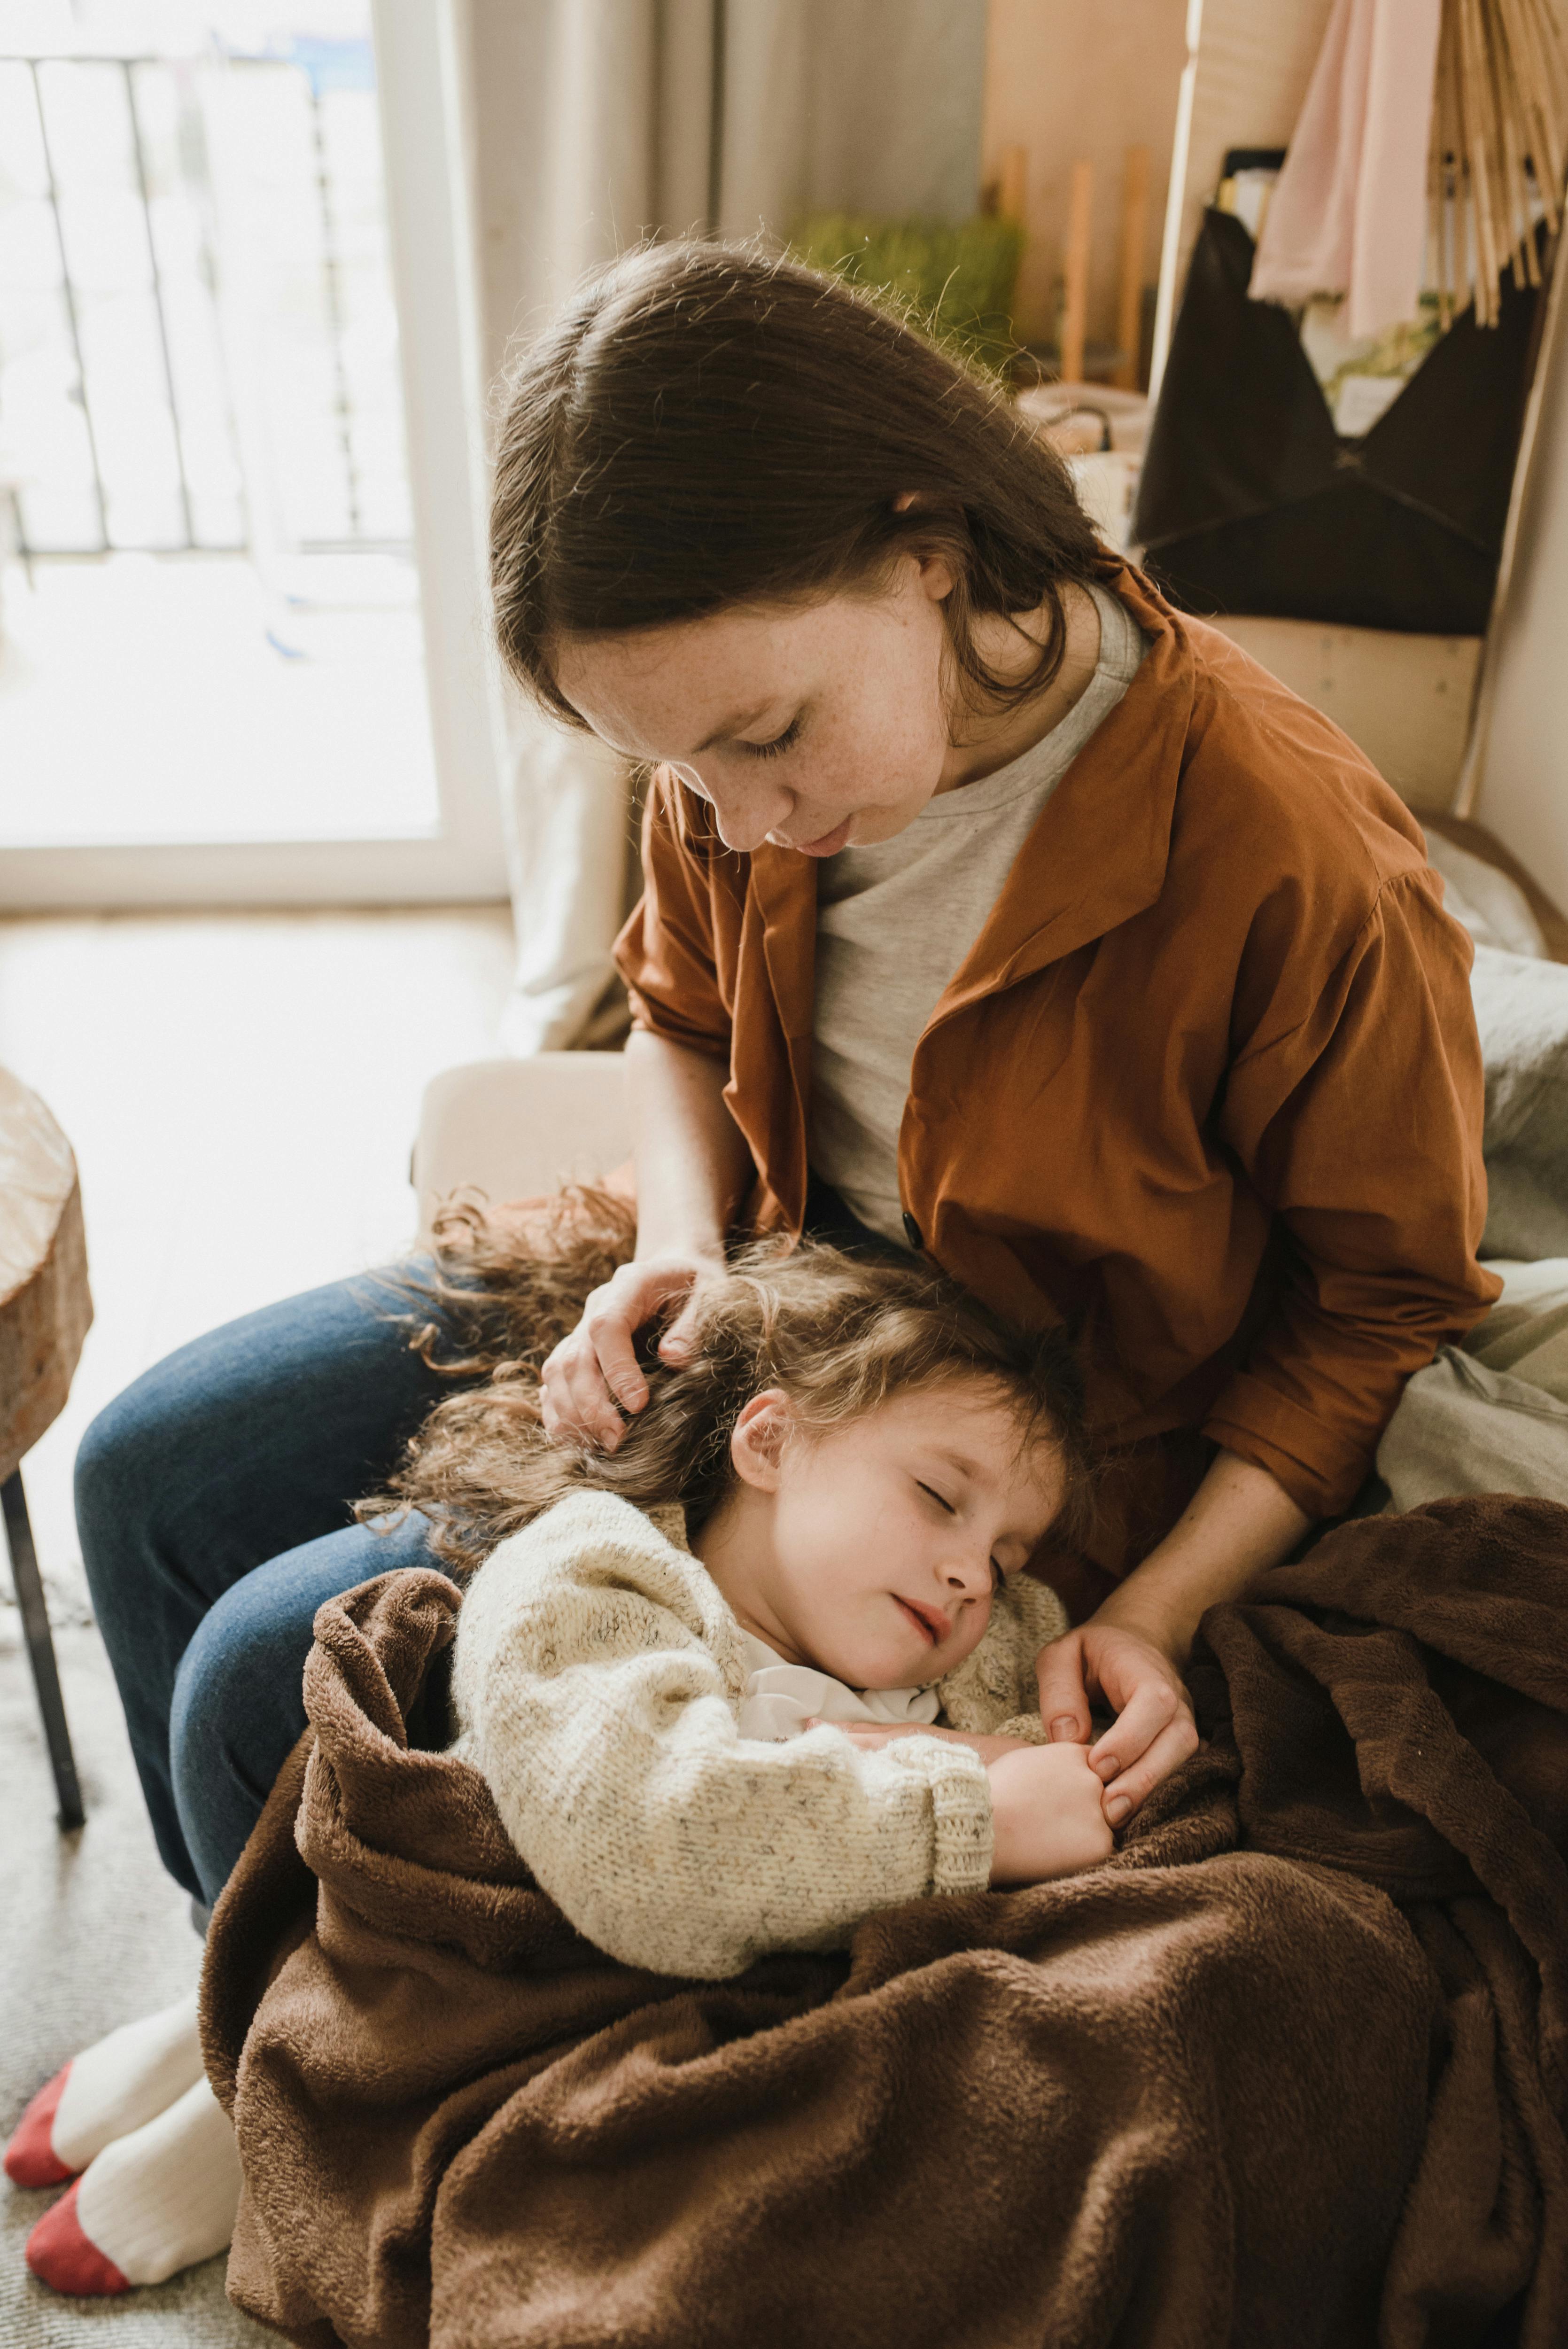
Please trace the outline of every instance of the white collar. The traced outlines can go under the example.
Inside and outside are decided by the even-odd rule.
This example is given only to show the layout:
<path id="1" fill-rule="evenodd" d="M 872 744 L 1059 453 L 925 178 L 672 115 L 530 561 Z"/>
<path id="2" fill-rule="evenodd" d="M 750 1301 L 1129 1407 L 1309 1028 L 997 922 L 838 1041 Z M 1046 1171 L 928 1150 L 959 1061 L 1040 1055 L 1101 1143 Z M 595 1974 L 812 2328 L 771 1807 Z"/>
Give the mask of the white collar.
<path id="1" fill-rule="evenodd" d="M 739 1716 L 741 1736 L 777 1743 L 801 1733 L 805 1720 L 813 1717 L 834 1722 L 934 1724 L 942 1708 L 935 1686 L 855 1691 L 831 1676 L 810 1667 L 788 1663 L 756 1635 L 738 1626 L 746 1675 Z"/>

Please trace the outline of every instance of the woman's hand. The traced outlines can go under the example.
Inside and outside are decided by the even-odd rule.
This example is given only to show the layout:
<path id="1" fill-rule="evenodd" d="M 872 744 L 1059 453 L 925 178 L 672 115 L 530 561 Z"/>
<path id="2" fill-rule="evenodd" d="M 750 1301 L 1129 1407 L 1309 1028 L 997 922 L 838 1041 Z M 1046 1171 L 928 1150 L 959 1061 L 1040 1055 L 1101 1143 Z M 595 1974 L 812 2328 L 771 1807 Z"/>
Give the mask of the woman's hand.
<path id="1" fill-rule="evenodd" d="M 1085 1745 L 1062 1743 L 1041 1746 L 1026 1746 L 1000 1757 L 986 1767 L 992 1799 L 994 1846 L 991 1882 L 994 1886 L 1024 1885 L 1048 1880 L 1103 1864 L 1114 1852 L 1114 1835 L 1103 1810 L 1101 1783 L 1089 1766 Z"/>
<path id="2" fill-rule="evenodd" d="M 593 1443 L 608 1453 L 616 1450 L 625 1433 L 623 1413 L 634 1415 L 645 1406 L 649 1390 L 634 1352 L 634 1334 L 662 1309 L 685 1299 L 685 1307 L 660 1340 L 658 1353 L 672 1367 L 688 1360 L 696 1287 L 705 1278 L 723 1272 L 722 1257 L 670 1250 L 622 1266 L 608 1282 L 590 1293 L 579 1326 L 546 1359 L 541 1373 L 542 1423 L 551 1439 Z"/>
<path id="3" fill-rule="evenodd" d="M 1088 1754 L 1088 1766 L 1104 1786 L 1104 1815 L 1111 1828 L 1121 1829 L 1155 1785 L 1196 1750 L 1200 1741 L 1188 1693 L 1173 1657 L 1147 1632 L 1106 1619 L 1103 1613 L 1041 1651 L 1037 1660 L 1042 1713 L 1052 1740 L 1077 1745 L 1090 1736 L 1090 1702 L 1097 1694 L 1118 1717 Z"/>

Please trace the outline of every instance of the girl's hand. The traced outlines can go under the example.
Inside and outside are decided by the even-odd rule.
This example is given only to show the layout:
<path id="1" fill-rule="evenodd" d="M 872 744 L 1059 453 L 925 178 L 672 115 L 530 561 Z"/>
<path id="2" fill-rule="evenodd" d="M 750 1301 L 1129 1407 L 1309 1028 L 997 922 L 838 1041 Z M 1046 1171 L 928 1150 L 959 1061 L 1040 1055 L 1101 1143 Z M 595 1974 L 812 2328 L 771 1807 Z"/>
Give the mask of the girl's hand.
<path id="1" fill-rule="evenodd" d="M 545 1433 L 553 1440 L 585 1441 L 613 1453 L 624 1439 L 624 1413 L 634 1415 L 646 1405 L 649 1389 L 634 1353 L 634 1334 L 663 1309 L 683 1299 L 686 1306 L 660 1340 L 659 1357 L 673 1367 L 689 1359 L 695 1291 L 704 1278 L 723 1272 L 722 1261 L 694 1254 L 668 1251 L 620 1267 L 610 1281 L 590 1293 L 579 1325 L 546 1359 L 541 1373 L 542 1416 Z"/>
<path id="2" fill-rule="evenodd" d="M 1195 1751 L 1200 1742 L 1186 1687 L 1172 1656 L 1144 1631 L 1097 1617 L 1041 1651 L 1037 1659 L 1042 1714 L 1053 1741 L 1079 1744 L 1090 1735 L 1090 1701 L 1097 1693 L 1119 1716 L 1088 1754 L 1088 1766 L 1105 1785 L 1104 1814 L 1111 1828 L 1121 1829 L 1156 1785 Z"/>
<path id="3" fill-rule="evenodd" d="M 1088 1765 L 1086 1746 L 1060 1742 L 1043 1746 L 1014 1737 L 965 1733 L 922 1724 L 830 1723 L 813 1716 L 804 1727 L 831 1726 L 868 1751 L 909 1735 L 933 1736 L 972 1748 L 986 1765 L 992 1797 L 994 1849 L 991 1882 L 996 1886 L 1037 1883 L 1101 1864 L 1114 1852 L 1114 1837 L 1102 1808 L 1102 1782 Z"/>
<path id="4" fill-rule="evenodd" d="M 1103 1811 L 1101 1782 L 1089 1766 L 1085 1745 L 1063 1742 L 1043 1746 L 1029 1746 L 1003 1755 L 988 1765 L 993 1813 L 994 1851 L 991 1881 L 994 1886 L 1033 1884 L 1102 1865 L 1114 1852 L 1114 1836 Z"/>
<path id="5" fill-rule="evenodd" d="M 1030 1750 L 1029 1741 L 999 1735 L 970 1734 L 914 1723 L 892 1724 L 847 1722 L 826 1722 L 819 1717 L 810 1717 L 802 1725 L 807 1730 L 821 1725 L 833 1727 L 866 1750 L 873 1750 L 895 1739 L 918 1734 L 938 1738 L 969 1746 L 987 1764 L 1007 1752 Z"/>

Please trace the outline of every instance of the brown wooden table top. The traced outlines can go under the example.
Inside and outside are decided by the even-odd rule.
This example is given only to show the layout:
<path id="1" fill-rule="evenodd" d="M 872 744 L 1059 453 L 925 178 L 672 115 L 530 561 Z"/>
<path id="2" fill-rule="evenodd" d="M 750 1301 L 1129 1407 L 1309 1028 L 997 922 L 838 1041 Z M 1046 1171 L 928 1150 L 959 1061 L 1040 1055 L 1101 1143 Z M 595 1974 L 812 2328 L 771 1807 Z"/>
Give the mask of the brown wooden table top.
<path id="1" fill-rule="evenodd" d="M 42 1100 L 10 1072 L 0 1067 L 0 1482 L 9 1476 L 64 1405 L 92 1314 L 77 1172 L 68 1143 Z"/>

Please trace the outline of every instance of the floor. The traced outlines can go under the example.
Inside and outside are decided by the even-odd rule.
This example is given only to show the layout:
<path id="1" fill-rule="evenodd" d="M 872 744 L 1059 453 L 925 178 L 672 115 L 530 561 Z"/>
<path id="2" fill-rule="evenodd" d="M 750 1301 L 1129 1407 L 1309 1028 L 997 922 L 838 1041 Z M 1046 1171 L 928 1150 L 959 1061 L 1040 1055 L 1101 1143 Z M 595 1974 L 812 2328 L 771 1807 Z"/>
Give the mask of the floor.
<path id="1" fill-rule="evenodd" d="M 0 2134 L 69 2053 L 129 2014 L 170 2001 L 194 1977 L 199 1951 L 182 1900 L 159 1869 L 138 1796 L 108 1665 L 88 1618 L 70 1509 L 70 1464 L 82 1426 L 101 1403 L 167 1350 L 228 1316 L 395 1255 L 413 1231 L 407 1159 L 424 1082 L 441 1067 L 491 1054 L 510 975 L 512 932 L 507 908 L 0 919 L 0 1059 L 46 1097 L 78 1155 L 97 1314 L 66 1413 L 29 1456 L 25 1474 L 88 1811 L 83 1830 L 60 1837 L 13 1604 L 0 1605 Z M 125 2304 L 62 2302 L 25 2276 L 19 2246 L 46 2200 L 0 2185 L 0 2349 L 194 2349 L 270 2339 L 227 2307 L 220 2261 Z"/>
<path id="2" fill-rule="evenodd" d="M 55 1826 L 53 1792 L 12 1609 L 0 1621 L 0 1766 L 5 1790 L 5 1903 L 0 1914 L 0 2131 L 7 2132 L 27 2098 L 67 2055 L 134 2013 L 151 2012 L 185 1992 L 196 1978 L 201 1951 L 182 1898 L 158 1867 L 103 1650 L 90 1626 L 59 1630 L 57 1644 L 88 1815 L 86 1827 L 63 1838 Z M 229 2306 L 221 2259 L 125 2301 L 77 2302 L 60 2299 L 28 2277 L 22 2259 L 26 2235 L 56 2195 L 22 2192 L 0 2178 L 0 2349 L 243 2349 L 277 2339 Z"/>

